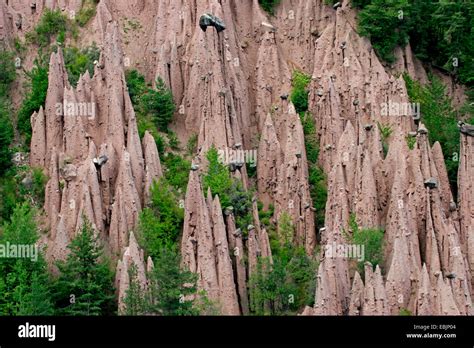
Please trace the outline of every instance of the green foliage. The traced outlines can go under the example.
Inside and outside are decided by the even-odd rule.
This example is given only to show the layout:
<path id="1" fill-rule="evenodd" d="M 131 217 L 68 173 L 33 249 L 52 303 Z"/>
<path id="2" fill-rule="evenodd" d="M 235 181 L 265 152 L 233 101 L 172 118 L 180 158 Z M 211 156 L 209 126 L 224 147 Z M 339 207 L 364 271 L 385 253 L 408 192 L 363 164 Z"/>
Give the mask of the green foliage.
<path id="1" fill-rule="evenodd" d="M 33 113 L 34 112 L 39 110 L 41 106 L 45 104 L 48 87 L 48 65 L 38 63 L 38 62 L 27 75 L 29 79 L 30 83 L 29 91 L 26 96 L 18 112 L 17 121 L 18 132 L 25 137 L 25 143 L 29 144 L 31 140 L 31 131 L 32 133 L 30 118 Z"/>
<path id="2" fill-rule="evenodd" d="M 36 206 L 40 208 L 44 205 L 45 188 L 48 178 L 44 173 L 42 168 L 32 168 L 31 170 L 27 170 L 25 174 L 29 178 L 31 178 L 31 183 L 29 186 L 21 185 L 20 188 L 20 194 L 28 201 L 33 202 Z"/>
<path id="3" fill-rule="evenodd" d="M 133 32 L 142 28 L 142 26 L 138 20 L 136 19 L 127 19 L 126 17 L 124 18 L 125 22 L 123 24 L 123 29 L 125 33 L 127 33 L 132 30 Z"/>
<path id="4" fill-rule="evenodd" d="M 140 103 L 140 98 L 146 91 L 147 87 L 144 75 L 140 74 L 140 72 L 134 69 L 132 70 L 127 70 L 125 74 L 128 90 L 131 100 L 134 106 L 138 106 Z"/>
<path id="5" fill-rule="evenodd" d="M 412 312 L 409 310 L 405 308 L 401 308 L 399 312 L 399 315 L 402 316 L 412 316 Z"/>
<path id="6" fill-rule="evenodd" d="M 99 0 L 83 0 L 83 1 L 81 9 L 75 19 L 79 26 L 84 27 L 90 20 L 90 19 L 94 17 L 96 13 L 96 8 L 98 1 Z"/>
<path id="7" fill-rule="evenodd" d="M 17 205 L 26 202 L 32 203 L 35 208 L 42 208 L 44 201 L 44 190 L 47 179 L 40 168 L 31 168 L 23 166 L 21 167 L 11 167 L 0 179 L 0 194 L 2 198 L 0 201 L 0 220 L 8 220 L 14 209 Z M 25 178 L 30 183 L 25 186 L 22 182 Z"/>
<path id="8" fill-rule="evenodd" d="M 137 125 L 138 131 L 140 138 L 144 137 L 146 131 L 148 131 L 153 137 L 155 141 L 158 151 L 160 155 L 164 154 L 165 150 L 167 146 L 165 137 L 159 133 L 156 126 L 148 115 L 139 115 L 137 118 Z"/>
<path id="9" fill-rule="evenodd" d="M 161 315 L 170 316 L 193 315 L 199 315 L 199 311 L 194 306 L 194 299 L 189 295 L 195 295 L 197 290 L 196 285 L 197 279 L 197 275 L 186 270 L 182 270 L 180 266 L 180 255 L 173 249 L 165 249 L 158 253 L 154 260 L 154 269 L 148 274 L 149 284 L 147 290 L 141 289 L 136 276 L 132 274 L 129 290 L 124 301 L 126 306 L 125 314 L 132 315 Z"/>
<path id="10" fill-rule="evenodd" d="M 14 56 L 12 52 L 5 50 L 0 48 L 0 100 L 7 96 L 10 85 L 16 78 L 16 69 L 14 63 Z"/>
<path id="11" fill-rule="evenodd" d="M 288 236 L 293 234 L 293 225 L 282 214 L 279 222 L 280 230 L 277 236 L 272 235 L 272 245 L 273 265 L 268 258 L 259 258 L 256 272 L 249 278 L 250 305 L 252 312 L 257 315 L 294 315 L 300 309 L 306 305 L 311 305 L 314 298 L 314 292 L 316 285 L 316 272 L 317 266 L 315 261 L 305 253 L 304 248 L 294 246 Z"/>
<path id="12" fill-rule="evenodd" d="M 415 148 L 416 141 L 416 137 L 411 136 L 407 135 L 405 138 L 407 143 L 407 145 L 411 151 L 412 150 Z"/>
<path id="13" fill-rule="evenodd" d="M 103 259 L 103 250 L 98 237 L 94 237 L 94 231 L 91 225 L 84 217 L 84 222 L 80 233 L 73 239 L 68 247 L 71 251 L 66 260 L 57 262 L 57 266 L 60 273 L 54 284 L 54 297 L 57 309 L 59 314 L 68 315 L 110 315 L 114 313 L 115 309 L 113 277 L 113 273 L 110 271 L 108 263 Z"/>
<path id="14" fill-rule="evenodd" d="M 213 195 L 218 195 L 220 199 L 221 205 L 224 207 L 231 206 L 230 198 L 228 193 L 230 192 L 233 184 L 233 181 L 229 171 L 228 167 L 222 163 L 219 159 L 219 155 L 217 150 L 214 146 L 207 152 L 206 157 L 209 163 L 208 169 L 206 174 L 203 179 L 203 186 L 204 192 L 207 192 L 207 189 L 210 188 Z"/>
<path id="15" fill-rule="evenodd" d="M 146 93 L 141 98 L 143 110 L 145 114 L 151 114 L 159 130 L 164 131 L 168 131 L 168 125 L 172 119 L 175 110 L 175 106 L 171 90 L 169 90 L 162 79 L 159 76 L 156 81 L 156 89 L 148 89 Z"/>
<path id="16" fill-rule="evenodd" d="M 165 249 L 172 249 L 178 242 L 184 218 L 184 213 L 183 209 L 179 207 L 177 194 L 171 185 L 163 177 L 159 181 L 154 183 L 151 189 L 149 207 L 145 208 L 140 214 L 138 232 L 138 238 L 141 244 L 150 256 L 154 259 L 158 257 L 159 252 Z"/>
<path id="17" fill-rule="evenodd" d="M 190 162 L 179 155 L 172 153 L 167 153 L 163 158 L 162 162 L 165 166 L 164 175 L 168 183 L 182 192 L 185 192 L 187 187 L 189 176 L 189 171 L 191 166 Z"/>
<path id="18" fill-rule="evenodd" d="M 49 281 L 46 269 L 46 264 L 40 251 L 38 250 L 37 260 L 30 258 L 0 258 L 0 315 L 49 315 L 53 314 L 53 307 L 51 301 L 49 289 Z M 0 244 L 6 245 L 6 243 L 32 246 L 38 241 L 38 230 L 34 220 L 35 216 L 35 212 L 26 204 L 22 204 L 17 206 L 14 210 L 10 221 L 4 225 L 0 237 Z"/>
<path id="19" fill-rule="evenodd" d="M 351 0 L 351 2 L 352 6 L 361 9 L 359 8 L 363 8 L 367 5 L 370 4 L 371 0 Z"/>
<path id="20" fill-rule="evenodd" d="M 274 14 L 274 8 L 279 4 L 281 0 L 259 0 L 259 3 L 263 9 L 267 12 L 272 15 Z"/>
<path id="21" fill-rule="evenodd" d="M 180 150 L 180 143 L 176 133 L 169 131 L 168 134 L 168 143 L 169 147 L 173 150 Z"/>
<path id="22" fill-rule="evenodd" d="M 0 98 L 0 176 L 4 175 L 7 170 L 12 166 L 12 152 L 10 146 L 12 142 L 14 137 L 14 133 L 12 123 L 11 123 L 9 106 L 6 105 L 6 101 Z"/>
<path id="23" fill-rule="evenodd" d="M 300 117 L 303 130 L 305 137 L 305 144 L 307 160 L 312 164 L 317 164 L 319 155 L 319 144 L 317 140 L 317 134 L 316 125 L 314 119 L 310 113 L 303 113 Z"/>
<path id="24" fill-rule="evenodd" d="M 457 125 L 457 113 L 452 104 L 452 100 L 447 95 L 446 88 L 440 80 L 434 76 L 430 76 L 430 84 L 423 86 L 417 82 L 412 80 L 406 73 L 404 76 L 408 92 L 411 102 L 420 103 L 420 109 L 422 112 L 422 121 L 428 130 L 428 137 L 432 146 L 436 141 L 440 143 L 445 158 L 445 162 L 451 187 L 455 194 L 457 191 L 457 184 L 458 158 L 454 155 L 459 153 L 459 131 Z"/>
<path id="25" fill-rule="evenodd" d="M 278 228 L 277 231 L 278 235 L 278 239 L 280 243 L 282 246 L 293 243 L 294 227 L 293 223 L 292 222 L 291 217 L 288 213 L 284 212 L 283 212 L 280 217 L 278 224 Z"/>
<path id="26" fill-rule="evenodd" d="M 319 166 L 311 166 L 309 169 L 309 174 L 310 194 L 313 204 L 315 211 L 315 221 L 317 227 L 323 227 L 325 219 L 325 211 L 327 199 L 327 181 L 326 176 L 323 171 Z"/>
<path id="27" fill-rule="evenodd" d="M 470 86 L 474 86 L 474 27 L 473 23 L 474 13 L 474 2 L 460 0 L 440 1 L 408 0 L 352 0 L 353 6 L 360 8 L 359 17 L 359 32 L 363 35 L 369 37 L 379 56 L 388 62 L 394 62 L 393 49 L 398 45 L 404 46 L 410 41 L 411 47 L 418 58 L 457 76 L 460 82 Z"/>
<path id="28" fill-rule="evenodd" d="M 203 178 L 203 185 L 204 193 L 206 193 L 209 187 L 213 196 L 218 195 L 220 200 L 221 206 L 224 210 L 227 207 L 232 206 L 237 226 L 243 230 L 247 230 L 247 226 L 252 222 L 251 210 L 252 206 L 252 193 L 245 191 L 240 181 L 232 177 L 228 168 L 228 167 L 219 160 L 219 152 L 213 147 L 207 152 L 206 157 L 209 163 L 207 172 Z"/>
<path id="29" fill-rule="evenodd" d="M 295 107 L 296 112 L 300 114 L 308 110 L 308 97 L 309 91 L 307 87 L 311 80 L 310 76 L 305 74 L 302 72 L 295 70 L 292 77 L 292 90 L 290 98 Z"/>
<path id="30" fill-rule="evenodd" d="M 273 230 L 274 232 L 275 228 L 274 223 L 272 223 L 272 218 L 274 214 L 274 205 L 270 204 L 267 210 L 264 209 L 263 204 L 264 203 L 258 202 L 257 204 L 259 216 L 260 223 L 266 227 L 267 231 L 270 234 Z"/>
<path id="31" fill-rule="evenodd" d="M 163 137 L 158 132 L 163 131 L 168 132 L 168 125 L 172 118 L 175 110 L 175 107 L 171 91 L 166 86 L 160 77 L 156 82 L 157 89 L 156 90 L 147 85 L 144 75 L 136 70 L 128 70 L 125 75 L 129 94 L 137 116 L 138 129 L 140 137 L 143 137 L 144 133 L 148 130 L 155 140 L 160 154 L 164 153 L 165 146 Z M 178 142 L 173 142 L 175 140 L 171 135 L 171 146 L 177 146 Z"/>
<path id="32" fill-rule="evenodd" d="M 359 12 L 359 33 L 364 36 L 369 37 L 374 48 L 381 58 L 389 63 L 393 63 L 395 59 L 393 52 L 397 46 L 404 46 L 408 43 L 409 39 L 410 22 L 404 18 L 408 16 L 409 6 L 408 0 L 373 0 Z M 399 16 L 403 13 L 403 17 Z"/>
<path id="33" fill-rule="evenodd" d="M 419 58 L 436 66 L 440 67 L 457 76 L 461 82 L 471 86 L 474 86 L 474 25 L 473 21 L 474 15 L 474 3 L 470 1 L 455 0 L 434 2 L 418 0 L 411 0 L 413 17 L 411 34 L 411 47 Z"/>
<path id="34" fill-rule="evenodd" d="M 46 9 L 44 13 L 36 27 L 31 32 L 27 33 L 26 38 L 29 43 L 34 43 L 38 45 L 40 49 L 45 48 L 51 44 L 53 37 L 58 36 L 59 38 L 63 38 L 63 40 L 59 39 L 58 42 L 64 42 L 64 38 L 65 34 L 68 29 L 68 21 L 65 15 L 62 14 L 60 10 L 54 10 Z"/>
<path id="35" fill-rule="evenodd" d="M 123 313 L 119 313 L 121 314 L 131 316 L 136 316 L 146 314 L 147 310 L 146 291 L 142 287 L 138 279 L 136 265 L 132 264 L 130 267 L 128 272 L 130 281 L 129 286 L 123 299 L 124 306 Z"/>
<path id="36" fill-rule="evenodd" d="M 4 176 L 0 176 L 0 194 L 2 198 L 0 201 L 0 221 L 7 221 L 10 217 L 13 211 L 17 204 L 21 201 L 19 197 L 19 186 L 15 178 L 14 173 L 15 175 L 14 169 L 10 169 Z"/>
<path id="37" fill-rule="evenodd" d="M 186 270 L 182 270 L 180 264 L 180 256 L 176 251 L 170 250 L 164 250 L 155 260 L 155 267 L 152 272 L 150 278 L 150 297 L 152 300 L 150 306 L 150 312 L 163 315 L 195 315 L 199 314 L 193 307 L 193 300 L 185 297 L 196 293 L 196 289 L 197 275 Z"/>
<path id="38" fill-rule="evenodd" d="M 18 38 L 16 38 L 15 37 L 14 42 L 15 51 L 20 54 L 25 53 L 27 49 L 25 45 L 23 44 L 25 43 Z"/>
<path id="39" fill-rule="evenodd" d="M 364 273 L 364 263 L 367 261 L 371 263 L 374 267 L 377 265 L 382 268 L 383 254 L 383 247 L 384 231 L 380 229 L 360 229 L 357 224 L 355 215 L 351 214 L 350 220 L 349 224 L 352 231 L 352 243 L 358 245 L 364 245 L 364 260 L 359 262 L 358 265 L 359 273 L 363 275 Z"/>
<path id="40" fill-rule="evenodd" d="M 11 108 L 9 100 L 9 91 L 11 83 L 16 79 L 16 70 L 14 64 L 14 57 L 12 53 L 4 49 L 0 49 L 0 176 L 4 174 L 12 165 L 11 158 L 12 152 L 10 148 L 11 143 L 14 137 L 14 131 L 10 116 L 11 112 Z"/>
<path id="41" fill-rule="evenodd" d="M 144 116 L 149 115 L 159 130 L 164 131 L 168 131 L 168 125 L 172 118 L 175 110 L 175 106 L 171 90 L 169 90 L 162 79 L 159 76 L 156 81 L 156 90 L 146 85 L 144 76 L 136 70 L 131 70 L 126 72 L 127 85 L 132 102 L 137 112 Z"/>
<path id="42" fill-rule="evenodd" d="M 323 227 L 324 225 L 326 201 L 327 201 L 327 182 L 325 174 L 318 164 L 319 150 L 319 144 L 317 140 L 317 131 L 314 119 L 310 113 L 307 112 L 300 115 L 301 120 L 305 137 L 305 146 L 308 163 L 309 180 L 310 188 L 310 194 L 315 210 L 315 221 L 317 227 Z"/>
<path id="43" fill-rule="evenodd" d="M 64 58 L 66 69 L 68 73 L 69 81 L 71 85 L 75 87 L 79 79 L 80 75 L 88 71 L 91 77 L 94 73 L 94 61 L 99 60 L 100 55 L 100 51 L 94 42 L 92 45 L 81 50 L 75 47 L 67 48 L 64 49 Z"/>
<path id="44" fill-rule="evenodd" d="M 383 125 L 378 122 L 377 123 L 380 132 L 383 150 L 384 158 L 387 156 L 389 148 L 388 138 L 390 137 L 393 131 L 393 130 L 390 125 Z"/>
<path id="45" fill-rule="evenodd" d="M 198 136 L 197 134 L 193 134 L 189 139 L 186 147 L 188 155 L 193 156 L 194 154 L 197 150 L 198 140 Z"/>

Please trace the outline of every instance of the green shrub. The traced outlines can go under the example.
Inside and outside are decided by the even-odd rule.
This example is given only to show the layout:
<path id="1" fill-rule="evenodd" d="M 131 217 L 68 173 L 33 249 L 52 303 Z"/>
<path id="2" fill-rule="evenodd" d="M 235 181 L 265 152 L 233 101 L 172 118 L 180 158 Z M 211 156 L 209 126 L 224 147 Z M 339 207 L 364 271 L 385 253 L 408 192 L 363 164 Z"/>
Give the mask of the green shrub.
<path id="1" fill-rule="evenodd" d="M 123 314 L 128 315 L 151 315 L 170 316 L 199 315 L 200 311 L 196 306 L 199 295 L 197 292 L 197 275 L 181 268 L 180 261 L 180 256 L 176 250 L 172 249 L 166 249 L 158 253 L 154 260 L 154 268 L 148 275 L 149 282 L 146 290 L 141 289 L 136 274 L 135 268 L 130 269 L 130 286 L 124 299 L 125 309 Z"/>
<path id="2" fill-rule="evenodd" d="M 141 73 L 134 69 L 132 70 L 127 70 L 125 74 L 127 85 L 129 95 L 134 106 L 138 108 L 140 102 L 140 98 L 146 91 L 147 87 L 144 75 L 140 74 Z"/>
<path id="3" fill-rule="evenodd" d="M 43 251 L 37 250 L 36 260 L 32 254 L 32 258 L 0 258 L 0 315 L 49 315 L 53 314 L 53 309 L 49 286 L 50 282 L 42 252 Z M 35 220 L 35 211 L 26 204 L 16 206 L 12 214 L 10 221 L 5 224 L 0 232 L 0 244 L 6 243 L 24 245 L 33 245 L 39 240 L 38 230 Z"/>
<path id="4" fill-rule="evenodd" d="M 0 194 L 2 198 L 0 201 L 0 222 L 7 221 L 12 214 L 14 209 L 17 205 L 23 201 L 22 197 L 20 197 L 19 188 L 19 184 L 15 178 L 15 168 L 11 168 L 5 173 L 0 178 Z"/>
<path id="5" fill-rule="evenodd" d="M 382 268 L 383 256 L 383 247 L 384 231 L 380 229 L 360 229 L 357 224 L 355 215 L 351 214 L 349 226 L 352 231 L 352 243 L 358 245 L 364 245 L 364 260 L 358 262 L 358 266 L 359 272 L 362 276 L 364 273 L 364 263 L 367 261 L 371 263 L 374 268 L 377 265 Z"/>
<path id="6" fill-rule="evenodd" d="M 12 124 L 10 118 L 10 111 L 6 104 L 6 101 L 0 98 L 0 177 L 12 166 L 12 151 L 10 147 L 14 137 L 14 133 Z"/>
<path id="7" fill-rule="evenodd" d="M 69 246 L 70 252 L 66 260 L 56 262 L 60 273 L 54 283 L 54 291 L 53 295 L 58 314 L 79 316 L 113 315 L 116 311 L 116 304 L 114 298 L 114 289 L 113 274 L 109 267 L 108 261 L 103 257 L 103 248 L 100 242 L 99 237 L 95 237 L 93 228 L 86 218 L 81 229 L 81 230 L 71 242 Z M 74 301 L 71 301 L 71 295 L 74 295 Z"/>
<path id="8" fill-rule="evenodd" d="M 168 125 L 171 121 L 175 110 L 175 106 L 171 90 L 168 89 L 162 79 L 159 76 L 156 81 L 156 89 L 148 89 L 146 93 L 141 98 L 143 110 L 145 114 L 151 114 L 159 130 L 164 131 L 168 131 Z"/>
<path id="9" fill-rule="evenodd" d="M 260 223 L 265 226 L 270 235 L 270 231 L 274 231 L 275 227 L 271 220 L 274 214 L 274 205 L 270 204 L 267 210 L 264 210 L 262 202 L 258 201 L 257 204 Z"/>
<path id="10" fill-rule="evenodd" d="M 20 194 L 24 197 L 29 201 L 34 203 L 34 205 L 40 208 L 44 205 L 45 189 L 48 179 L 48 177 L 44 174 L 43 169 L 39 168 L 33 168 L 27 171 L 27 175 L 31 177 L 31 187 L 25 187 L 24 185 L 20 185 Z"/>
<path id="11" fill-rule="evenodd" d="M 41 209 L 44 204 L 44 191 L 47 179 L 40 168 L 34 168 L 32 169 L 26 166 L 20 167 L 12 167 L 5 172 L 0 177 L 0 195 L 2 198 L 0 201 L 0 221 L 7 221 L 13 212 L 14 208 L 18 205 L 27 202 L 33 205 L 33 208 Z M 27 177 L 31 178 L 29 185 L 25 186 L 22 182 Z"/>
<path id="12" fill-rule="evenodd" d="M 172 119 L 175 109 L 175 107 L 171 91 L 166 86 L 161 78 L 158 78 L 156 82 L 157 88 L 156 90 L 150 87 L 146 84 L 145 77 L 136 70 L 130 70 L 125 73 L 128 91 L 137 116 L 138 127 L 140 136 L 143 137 L 144 132 L 147 130 L 153 135 L 158 145 L 158 131 L 168 132 L 168 124 Z M 174 146 L 178 144 L 172 140 L 170 145 Z M 161 143 L 164 140 L 160 139 Z"/>
<path id="13" fill-rule="evenodd" d="M 270 234 L 273 264 L 266 258 L 258 258 L 257 268 L 255 273 L 250 276 L 249 283 L 250 305 L 252 313 L 258 315 L 295 315 L 299 309 L 307 305 L 312 305 L 314 300 L 314 293 L 316 286 L 316 273 L 317 265 L 315 261 L 305 253 L 304 248 L 295 246 L 288 237 L 294 235 L 294 227 L 288 218 L 288 214 L 282 214 L 279 223 L 280 232 L 276 234 Z"/>
<path id="14" fill-rule="evenodd" d="M 0 49 L 0 100 L 7 97 L 9 88 L 11 83 L 16 80 L 16 69 L 14 63 L 15 56 L 11 52 L 6 50 Z"/>
<path id="15" fill-rule="evenodd" d="M 290 98 L 295 107 L 296 112 L 300 114 L 308 110 L 308 97 L 309 91 L 307 87 L 311 80 L 311 76 L 307 75 L 302 72 L 294 70 L 292 78 L 292 90 Z"/>
<path id="16" fill-rule="evenodd" d="M 26 46 L 25 46 L 23 41 L 20 40 L 22 39 L 16 38 L 14 40 L 14 44 L 15 50 L 18 54 L 22 54 L 26 52 L 27 50 Z"/>
<path id="17" fill-rule="evenodd" d="M 149 255 L 153 258 L 158 257 L 159 252 L 165 248 L 170 250 L 177 245 L 184 218 L 184 210 L 178 206 L 178 197 L 172 186 L 163 177 L 159 181 L 154 183 L 151 189 L 150 202 L 149 207 L 145 208 L 140 214 L 138 233 L 138 238 L 141 244 Z"/>
<path id="18" fill-rule="evenodd" d="M 325 211 L 327 199 L 327 181 L 326 176 L 321 168 L 317 166 L 311 166 L 309 169 L 309 174 L 310 194 L 313 204 L 315 211 L 315 222 L 318 229 L 324 226 L 325 216 Z"/>
<path id="19" fill-rule="evenodd" d="M 186 147 L 188 155 L 192 157 L 197 150 L 198 140 L 198 136 L 197 134 L 193 134 L 189 139 Z"/>
<path id="20" fill-rule="evenodd" d="M 416 137 L 410 136 L 409 135 L 405 137 L 407 143 L 407 147 L 408 146 L 410 150 L 413 150 L 415 146 L 416 142 Z"/>
<path id="21" fill-rule="evenodd" d="M 399 312 L 399 315 L 402 316 L 412 316 L 412 312 L 409 310 L 405 308 L 401 308 Z"/>
<path id="22" fill-rule="evenodd" d="M 410 22 L 406 19 L 399 19 L 408 16 L 409 10 L 408 0 L 372 0 L 370 4 L 366 5 L 359 13 L 359 33 L 363 36 L 370 38 L 373 46 L 376 51 L 381 58 L 389 63 L 393 63 L 395 59 L 393 52 L 397 46 L 404 46 L 408 43 L 409 39 Z M 402 12 L 403 17 L 399 17 Z"/>
<path id="23" fill-rule="evenodd" d="M 75 19 L 79 26 L 83 27 L 95 16 L 96 12 L 96 5 L 97 7 L 98 0 L 83 0 L 82 2 L 82 6 L 78 14 Z"/>
<path id="24" fill-rule="evenodd" d="M 207 152 L 206 157 L 209 163 L 207 172 L 203 178 L 203 188 L 205 194 L 209 187 L 213 196 L 218 195 L 223 209 L 232 205 L 236 223 L 236 225 L 244 231 L 246 231 L 248 226 L 253 220 L 251 213 L 252 203 L 252 194 L 244 190 L 240 181 L 232 177 L 228 167 L 219 161 L 219 155 L 214 146 Z"/>
<path id="25" fill-rule="evenodd" d="M 168 153 L 163 157 L 162 161 L 165 167 L 164 175 L 169 184 L 178 189 L 182 192 L 186 192 L 188 182 L 191 163 L 179 155 L 172 153 Z"/>
<path id="26" fill-rule="evenodd" d="M 169 147 L 173 150 L 179 151 L 180 149 L 180 143 L 176 133 L 169 131 L 168 134 L 168 143 Z"/>
<path id="27" fill-rule="evenodd" d="M 208 188 L 210 188 L 213 195 L 218 195 L 222 206 L 226 207 L 231 205 L 229 194 L 232 187 L 233 181 L 228 168 L 226 165 L 220 162 L 218 153 L 217 148 L 213 147 L 207 152 L 206 157 L 209 163 L 207 171 L 203 179 L 203 189 L 205 194 Z"/>
<path id="28" fill-rule="evenodd" d="M 39 22 L 32 32 L 27 33 L 26 37 L 28 42 L 37 44 L 41 48 L 45 48 L 50 45 L 52 39 L 57 35 L 61 35 L 63 40 L 57 40 L 63 43 L 64 41 L 65 34 L 68 29 L 68 20 L 65 15 L 62 14 L 60 10 L 54 10 L 46 9 L 44 13 Z"/>
<path id="29" fill-rule="evenodd" d="M 472 21 L 474 14 L 474 3 L 467 1 L 433 1 L 411 0 L 352 0 L 352 5 L 361 9 L 359 13 L 359 32 L 371 39 L 374 48 L 380 57 L 388 62 L 394 62 L 393 50 L 397 45 L 404 46 L 410 41 L 411 48 L 419 59 L 455 75 L 461 83 L 474 86 L 474 33 Z"/>
<path id="30" fill-rule="evenodd" d="M 387 156 L 389 148 L 388 138 L 390 137 L 393 131 L 393 130 L 390 125 L 383 125 L 378 122 L 377 123 L 380 132 L 383 150 L 384 158 Z"/>
<path id="31" fill-rule="evenodd" d="M 274 8 L 279 4 L 281 0 L 259 0 L 259 3 L 264 10 L 270 14 L 274 15 Z"/>
<path id="32" fill-rule="evenodd" d="M 305 137 L 305 146 L 308 163 L 308 169 L 310 189 L 310 194 L 315 210 L 315 221 L 317 228 L 324 227 L 326 200 L 327 202 L 327 183 L 326 176 L 318 164 L 319 150 L 319 144 L 317 140 L 317 131 L 314 119 L 310 113 L 307 112 L 300 115 L 301 120 Z"/>
<path id="33" fill-rule="evenodd" d="M 80 76 L 88 70 L 92 77 L 94 73 L 94 61 L 98 61 L 100 57 L 100 51 L 94 42 L 92 45 L 88 47 L 81 50 L 75 47 L 67 48 L 64 49 L 64 58 L 66 70 L 67 70 L 70 84 L 75 87 L 76 86 Z"/>
<path id="34" fill-rule="evenodd" d="M 370 4 L 371 0 L 351 0 L 351 3 L 352 7 L 355 7 L 360 9 L 365 7 L 366 5 Z"/>
<path id="35" fill-rule="evenodd" d="M 18 112 L 17 121 L 17 127 L 19 132 L 25 139 L 25 143 L 28 144 L 31 142 L 31 132 L 32 132 L 30 119 L 33 112 L 37 111 L 45 104 L 48 87 L 48 65 L 39 65 L 39 62 L 27 75 L 30 81 L 30 88 Z"/>
<path id="36" fill-rule="evenodd" d="M 414 103 L 420 103 L 420 108 L 422 116 L 421 122 L 425 125 L 428 131 L 428 135 L 431 145 L 438 141 L 440 144 L 445 158 L 445 162 L 452 191 L 456 194 L 457 190 L 457 181 L 459 145 L 459 131 L 457 125 L 457 112 L 452 105 L 452 101 L 447 95 L 446 88 L 440 80 L 434 76 L 430 76 L 430 84 L 423 86 L 417 82 L 412 80 L 406 73 L 404 76 L 410 101 Z"/>

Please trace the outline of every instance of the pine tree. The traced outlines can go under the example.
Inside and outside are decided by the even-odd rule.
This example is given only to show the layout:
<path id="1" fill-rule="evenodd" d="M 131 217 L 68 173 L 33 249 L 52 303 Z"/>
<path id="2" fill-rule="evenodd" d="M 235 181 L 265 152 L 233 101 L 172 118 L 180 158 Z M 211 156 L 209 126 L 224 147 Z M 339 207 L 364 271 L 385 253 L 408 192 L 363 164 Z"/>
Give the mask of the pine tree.
<path id="1" fill-rule="evenodd" d="M 50 315 L 54 313 L 49 290 L 49 276 L 47 272 L 46 263 L 40 252 L 37 259 L 25 258 L 0 258 L 0 315 Z M 34 220 L 35 212 L 27 204 L 23 204 L 16 207 L 11 217 L 11 221 L 4 226 L 0 239 L 0 244 L 19 245 L 35 245 L 38 239 L 38 233 L 36 224 Z"/>
<path id="2" fill-rule="evenodd" d="M 90 223 L 86 220 L 83 224 L 81 232 L 74 238 L 69 246 L 70 253 L 66 260 L 57 263 L 60 274 L 55 284 L 55 291 L 54 295 L 59 314 L 72 315 L 112 315 L 115 308 L 113 278 L 113 273 L 110 271 L 108 263 L 103 259 L 103 250 L 99 242 L 98 238 L 94 236 L 94 232 Z"/>
<path id="3" fill-rule="evenodd" d="M 195 307 L 195 303 L 197 275 L 187 270 L 180 269 L 180 255 L 173 249 L 164 249 L 156 256 L 154 269 L 148 274 L 149 282 L 146 292 L 142 291 L 132 267 L 130 274 L 130 285 L 124 300 L 126 308 L 123 314 L 132 315 L 163 315 L 167 316 L 180 315 L 199 315 L 199 310 Z M 194 298 L 190 297 L 194 294 Z"/>
<path id="4" fill-rule="evenodd" d="M 192 295 L 196 293 L 196 289 L 197 275 L 187 270 L 180 269 L 180 256 L 175 250 L 163 250 L 155 260 L 155 267 L 149 276 L 150 278 L 149 302 L 148 304 L 149 310 L 153 313 L 164 315 L 198 315 L 197 311 L 193 307 L 193 300 L 188 299 L 188 295 Z"/>
<path id="5" fill-rule="evenodd" d="M 30 292 L 25 295 L 26 302 L 22 309 L 20 310 L 19 315 L 28 315 L 39 316 L 54 315 L 54 310 L 50 290 L 48 284 L 47 286 L 48 277 L 46 273 L 42 273 L 34 272 L 31 277 L 31 285 Z"/>
<path id="6" fill-rule="evenodd" d="M 147 310 L 146 299 L 146 295 L 145 291 L 140 284 L 137 277 L 137 272 L 136 267 L 133 263 L 129 270 L 129 277 L 130 281 L 129 284 L 129 288 L 126 292 L 125 299 L 124 297 L 125 310 L 120 314 L 129 315 L 142 315 L 146 314 Z"/>

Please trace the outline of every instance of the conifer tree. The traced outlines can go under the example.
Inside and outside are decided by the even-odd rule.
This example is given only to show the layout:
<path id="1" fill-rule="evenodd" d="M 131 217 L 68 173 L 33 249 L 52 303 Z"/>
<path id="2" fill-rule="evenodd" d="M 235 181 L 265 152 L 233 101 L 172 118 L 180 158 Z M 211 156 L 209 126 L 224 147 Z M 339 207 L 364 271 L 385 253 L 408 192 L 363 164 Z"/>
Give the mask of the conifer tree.
<path id="1" fill-rule="evenodd" d="M 94 231 L 90 223 L 86 219 L 80 232 L 71 242 L 69 246 L 70 253 L 66 260 L 57 263 L 60 274 L 55 284 L 55 291 L 54 295 L 56 304 L 58 308 L 58 314 L 71 315 L 112 315 L 115 307 L 114 298 L 113 273 L 111 271 L 108 264 L 103 257 L 103 249 L 99 242 L 99 238 L 94 236 Z"/>
<path id="2" fill-rule="evenodd" d="M 50 315 L 54 313 L 49 290 L 49 277 L 47 271 L 46 264 L 40 250 L 36 249 L 36 257 L 33 255 L 22 255 L 32 257 L 0 258 L 0 315 Z M 38 239 L 38 232 L 36 224 L 34 220 L 35 212 L 26 203 L 18 206 L 14 209 L 10 222 L 6 223 L 0 233 L 0 243 L 6 247 L 10 246 L 34 247 Z"/>

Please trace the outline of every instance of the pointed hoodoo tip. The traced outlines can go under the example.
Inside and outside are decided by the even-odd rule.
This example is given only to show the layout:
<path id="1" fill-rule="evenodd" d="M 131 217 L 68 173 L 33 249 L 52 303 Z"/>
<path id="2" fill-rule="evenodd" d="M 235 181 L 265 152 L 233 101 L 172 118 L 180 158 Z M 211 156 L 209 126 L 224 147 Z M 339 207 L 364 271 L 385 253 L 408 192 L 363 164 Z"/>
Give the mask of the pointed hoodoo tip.
<path id="1" fill-rule="evenodd" d="M 223 21 L 219 18 L 209 13 L 205 13 L 200 17 L 199 24 L 200 28 L 206 33 L 207 27 L 211 26 L 215 27 L 217 32 L 219 33 L 224 30 L 226 29 L 226 27 Z"/>

